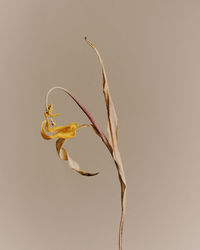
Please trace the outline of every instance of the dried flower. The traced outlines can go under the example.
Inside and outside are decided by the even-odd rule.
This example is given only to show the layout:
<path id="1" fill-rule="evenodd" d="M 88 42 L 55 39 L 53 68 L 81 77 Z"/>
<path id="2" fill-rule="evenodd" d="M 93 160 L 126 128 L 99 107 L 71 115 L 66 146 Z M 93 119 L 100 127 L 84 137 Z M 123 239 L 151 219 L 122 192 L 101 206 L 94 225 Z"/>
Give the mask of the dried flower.
<path id="1" fill-rule="evenodd" d="M 79 173 L 79 174 L 87 176 L 93 176 L 99 173 L 89 173 L 81 170 L 77 162 L 71 159 L 68 153 L 63 146 L 64 142 L 68 139 L 75 137 L 77 130 L 83 127 L 91 127 L 95 132 L 101 139 L 108 149 L 113 159 L 117 169 L 120 183 L 121 185 L 121 217 L 119 229 L 119 250 L 122 250 L 122 238 L 124 219 L 126 204 L 126 182 L 124 172 L 117 141 L 118 141 L 118 121 L 115 109 L 113 104 L 108 85 L 104 67 L 103 62 L 101 58 L 99 53 L 93 44 L 85 37 L 86 42 L 88 43 L 95 52 L 99 60 L 101 66 L 103 81 L 103 92 L 104 94 L 107 112 L 108 126 L 108 130 L 109 140 L 105 135 L 98 126 L 95 121 L 85 107 L 67 90 L 61 87 L 54 87 L 47 92 L 46 99 L 46 111 L 44 112 L 45 118 L 41 125 L 41 134 L 44 139 L 48 140 L 52 139 L 57 138 L 56 145 L 57 152 L 61 160 L 67 160 L 71 168 Z M 48 97 L 50 93 L 55 89 L 64 91 L 68 95 L 71 97 L 87 116 L 91 123 L 92 124 L 84 124 L 79 126 L 76 122 L 72 123 L 66 126 L 55 126 L 53 118 L 60 114 L 53 114 L 53 104 L 48 105 Z M 46 134 L 46 132 L 51 133 L 51 135 Z M 49 118 L 51 122 L 51 126 L 50 127 Z"/>
<path id="2" fill-rule="evenodd" d="M 68 161 L 71 168 L 76 171 L 82 175 L 91 176 L 97 175 L 99 173 L 90 173 L 80 170 L 78 163 L 71 159 L 69 155 L 66 150 L 62 147 L 66 139 L 70 139 L 76 136 L 76 131 L 81 128 L 88 126 L 90 125 L 86 124 L 83 124 L 79 126 L 76 122 L 74 122 L 66 126 L 55 126 L 55 122 L 52 119 L 60 114 L 52 114 L 53 109 L 53 105 L 51 103 L 48 107 L 47 111 L 43 112 L 45 117 L 47 119 L 43 121 L 41 125 L 41 133 L 42 137 L 46 140 L 57 138 L 56 146 L 59 157 L 63 160 L 67 160 Z M 45 130 L 50 133 L 55 133 L 51 135 L 46 134 Z M 49 125 L 49 117 L 51 120 L 51 128 Z"/>

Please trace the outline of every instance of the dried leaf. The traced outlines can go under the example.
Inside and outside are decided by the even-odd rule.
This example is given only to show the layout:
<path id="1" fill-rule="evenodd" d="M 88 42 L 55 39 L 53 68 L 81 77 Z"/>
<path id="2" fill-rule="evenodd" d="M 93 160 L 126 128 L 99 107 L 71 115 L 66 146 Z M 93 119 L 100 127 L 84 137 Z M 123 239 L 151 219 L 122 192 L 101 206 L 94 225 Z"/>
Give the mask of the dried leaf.
<path id="1" fill-rule="evenodd" d="M 62 161 L 63 160 L 69 161 L 68 162 L 70 167 L 77 172 L 82 175 L 87 176 L 94 176 L 98 174 L 98 172 L 94 173 L 89 173 L 81 170 L 77 162 L 72 159 L 69 155 L 68 153 L 63 146 L 64 143 L 66 139 L 59 138 L 56 142 L 56 147 L 58 155 Z"/>
<path id="2" fill-rule="evenodd" d="M 119 232 L 119 249 L 122 250 L 122 239 L 123 229 L 124 219 L 126 204 L 126 183 L 125 176 L 121 159 L 120 153 L 119 151 L 117 142 L 118 138 L 118 121 L 116 113 L 114 106 L 109 89 L 109 88 L 103 62 L 99 53 L 95 46 L 85 37 L 86 42 L 92 47 L 96 54 L 99 60 L 101 66 L 103 81 L 103 91 L 107 110 L 108 126 L 108 131 L 110 139 L 110 143 L 112 146 L 112 154 L 118 173 L 121 186 L 121 216 Z"/>

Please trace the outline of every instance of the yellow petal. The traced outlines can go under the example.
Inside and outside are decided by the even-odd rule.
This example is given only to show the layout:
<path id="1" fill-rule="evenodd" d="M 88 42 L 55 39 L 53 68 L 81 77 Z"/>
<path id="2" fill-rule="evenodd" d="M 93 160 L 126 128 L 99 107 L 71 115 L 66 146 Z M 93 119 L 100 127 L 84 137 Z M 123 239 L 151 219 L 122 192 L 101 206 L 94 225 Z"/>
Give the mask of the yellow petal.
<path id="1" fill-rule="evenodd" d="M 76 131 L 78 127 L 78 124 L 74 122 L 74 123 L 69 124 L 69 125 L 62 128 L 63 129 L 58 130 L 58 132 L 53 135 L 52 134 L 52 138 L 59 138 L 68 139 L 72 138 L 76 136 Z"/>
<path id="2" fill-rule="evenodd" d="M 43 127 L 46 122 L 46 120 L 44 120 L 41 125 L 41 134 L 44 139 L 48 140 L 52 139 L 50 135 L 49 137 L 45 132 L 43 128 Z"/>
<path id="3" fill-rule="evenodd" d="M 44 139 L 49 140 L 55 138 L 59 138 L 68 139 L 72 138 L 76 136 L 76 131 L 79 127 L 77 123 L 75 122 L 70 124 L 66 126 L 52 127 L 50 129 L 49 124 L 48 117 L 45 112 L 45 116 L 47 120 L 42 122 L 41 127 L 41 134 Z M 45 123 L 45 128 L 47 132 L 56 132 L 55 134 L 51 135 L 47 135 L 45 132 L 44 127 L 43 129 Z"/>

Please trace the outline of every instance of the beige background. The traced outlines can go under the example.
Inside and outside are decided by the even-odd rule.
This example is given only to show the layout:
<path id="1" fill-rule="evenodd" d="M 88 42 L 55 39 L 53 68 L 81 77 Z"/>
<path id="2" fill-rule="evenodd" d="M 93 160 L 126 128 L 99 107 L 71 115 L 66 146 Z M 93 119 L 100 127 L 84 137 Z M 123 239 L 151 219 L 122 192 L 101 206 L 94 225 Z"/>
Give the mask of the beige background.
<path id="1" fill-rule="evenodd" d="M 42 140 L 40 133 L 40 124 L 43 119 L 44 97 L 48 89 L 55 85 L 66 87 L 86 105 L 102 128 L 106 129 L 104 101 L 101 89 L 101 76 L 99 66 L 94 53 L 84 42 L 85 34 L 96 44 L 104 60 L 112 94 L 119 118 L 119 144 L 124 164 L 128 185 L 128 203 L 124 237 L 124 250 L 200 250 L 200 244 L 200 54 L 200 2 L 196 0 L 157 0 L 109 1 L 75 0 L 45 1 L 31 0 L 0 0 L 0 7 L 0 71 L 1 136 L 0 195 L 0 250 L 72 250 L 85 249 L 90 250 L 117 249 L 120 206 L 119 183 L 114 165 L 102 142 L 88 129 L 82 130 L 75 139 L 66 144 L 67 149 L 86 171 L 101 171 L 100 175 L 92 178 L 79 176 L 57 157 L 55 149 L 55 142 Z M 62 113 L 56 124 L 68 124 L 74 121 L 81 123 L 87 122 L 87 118 L 83 115 L 71 100 L 62 93 L 53 92 L 50 99 L 54 104 L 56 112 Z"/>

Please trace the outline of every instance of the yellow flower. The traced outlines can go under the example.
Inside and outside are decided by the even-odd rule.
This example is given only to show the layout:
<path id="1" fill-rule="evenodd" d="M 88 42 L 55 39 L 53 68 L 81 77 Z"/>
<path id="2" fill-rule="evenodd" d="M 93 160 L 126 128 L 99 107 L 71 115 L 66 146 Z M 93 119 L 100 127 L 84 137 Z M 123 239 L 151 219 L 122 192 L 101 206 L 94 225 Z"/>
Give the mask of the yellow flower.
<path id="1" fill-rule="evenodd" d="M 52 119 L 54 117 L 60 115 L 58 114 L 52 114 L 53 109 L 53 105 L 51 103 L 48 108 L 48 111 L 44 112 L 44 117 L 45 115 L 46 120 L 43 121 L 41 125 L 41 134 L 44 139 L 49 140 L 55 138 L 69 139 L 75 137 L 76 135 L 76 131 L 79 127 L 80 128 L 76 122 L 74 122 L 66 126 L 55 126 L 55 124 Z M 50 127 L 49 122 L 49 116 L 51 120 L 52 127 Z M 46 130 L 47 132 L 51 133 L 55 133 L 51 135 L 47 135 L 45 131 Z M 44 129 L 45 127 L 45 130 Z"/>

